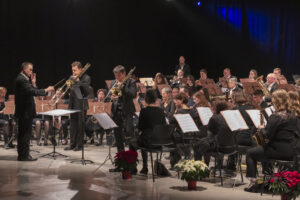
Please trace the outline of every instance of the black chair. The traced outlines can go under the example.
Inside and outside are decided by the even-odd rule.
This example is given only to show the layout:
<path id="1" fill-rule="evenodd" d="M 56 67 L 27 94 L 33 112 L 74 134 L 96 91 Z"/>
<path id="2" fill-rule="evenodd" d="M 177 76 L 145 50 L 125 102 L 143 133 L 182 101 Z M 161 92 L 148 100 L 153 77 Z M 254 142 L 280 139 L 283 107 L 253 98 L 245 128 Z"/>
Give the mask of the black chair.
<path id="1" fill-rule="evenodd" d="M 153 148 L 137 147 L 140 148 L 140 149 L 150 153 L 151 161 L 152 174 L 153 182 L 155 181 L 154 174 L 154 170 L 153 155 L 151 154 L 156 153 L 157 155 L 157 161 L 158 159 L 158 154 L 164 152 L 170 152 L 174 150 L 176 148 L 169 147 L 174 144 L 172 138 L 172 134 L 175 128 L 174 126 L 170 125 L 158 125 L 154 127 L 151 137 L 151 147 Z"/>

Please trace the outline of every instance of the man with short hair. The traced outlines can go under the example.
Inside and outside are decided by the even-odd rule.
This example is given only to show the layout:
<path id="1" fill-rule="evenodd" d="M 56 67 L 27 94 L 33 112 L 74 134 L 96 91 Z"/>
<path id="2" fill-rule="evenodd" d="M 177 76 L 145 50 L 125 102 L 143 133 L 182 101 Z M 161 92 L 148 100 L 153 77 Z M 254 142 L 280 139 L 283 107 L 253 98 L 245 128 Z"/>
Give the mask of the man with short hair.
<path id="1" fill-rule="evenodd" d="M 83 144 L 83 139 L 84 135 L 83 128 L 83 121 L 85 121 L 86 116 L 88 108 L 88 100 L 86 99 L 83 100 L 78 98 L 76 94 L 76 89 L 82 85 L 84 85 L 84 87 L 88 87 L 91 83 L 91 79 L 89 75 L 85 74 L 83 74 L 79 79 L 78 76 L 82 73 L 83 67 L 80 61 L 75 61 L 71 64 L 73 75 L 69 78 L 72 79 L 75 83 L 70 90 L 69 107 L 67 108 L 72 109 L 79 110 L 82 112 L 71 114 L 70 125 L 70 146 L 65 148 L 65 150 L 71 150 L 78 151 L 82 150 Z"/>
<path id="2" fill-rule="evenodd" d="M 268 105 L 267 104 L 264 100 L 264 95 L 262 90 L 255 90 L 252 96 L 252 99 L 253 103 L 255 106 L 256 107 L 260 109 L 268 108 L 267 107 Z"/>
<path id="3" fill-rule="evenodd" d="M 191 69 L 189 65 L 185 63 L 185 58 L 184 56 L 180 56 L 179 59 L 179 64 L 176 66 L 175 71 L 176 76 L 178 73 L 177 73 L 179 69 L 183 70 L 185 78 L 186 76 L 191 74 Z"/>
<path id="4" fill-rule="evenodd" d="M 273 69 L 273 74 L 275 75 L 277 84 L 287 84 L 287 81 L 284 75 L 281 74 L 281 68 L 277 68 L 279 67 Z"/>
<path id="5" fill-rule="evenodd" d="M 233 77 L 235 78 L 231 78 L 228 80 L 229 94 L 231 96 L 233 92 L 240 91 L 243 89 L 241 87 L 238 83 L 237 78 Z"/>
<path id="6" fill-rule="evenodd" d="M 190 108 L 194 106 L 195 104 L 194 100 L 193 100 L 192 96 L 189 95 L 189 91 L 187 87 L 185 86 L 181 86 L 179 92 L 180 93 L 184 93 L 188 98 L 188 103 L 186 104 L 188 108 L 189 107 Z"/>
<path id="7" fill-rule="evenodd" d="M 266 80 L 268 81 L 265 83 L 265 86 L 267 89 L 271 94 L 277 89 L 276 76 L 274 73 L 269 73 L 267 76 Z"/>
<path id="8" fill-rule="evenodd" d="M 38 89 L 36 85 L 36 75 L 33 71 L 33 64 L 29 62 L 24 62 L 21 66 L 21 71 L 17 77 L 15 83 L 16 81 L 15 98 L 15 116 L 18 121 L 18 139 L 17 137 L 18 145 L 18 161 L 35 161 L 38 159 L 30 157 L 29 150 L 30 140 L 32 129 L 32 123 L 33 119 L 36 115 L 34 96 L 46 96 L 48 92 L 54 91 L 54 87 L 50 86 L 45 89 Z"/>

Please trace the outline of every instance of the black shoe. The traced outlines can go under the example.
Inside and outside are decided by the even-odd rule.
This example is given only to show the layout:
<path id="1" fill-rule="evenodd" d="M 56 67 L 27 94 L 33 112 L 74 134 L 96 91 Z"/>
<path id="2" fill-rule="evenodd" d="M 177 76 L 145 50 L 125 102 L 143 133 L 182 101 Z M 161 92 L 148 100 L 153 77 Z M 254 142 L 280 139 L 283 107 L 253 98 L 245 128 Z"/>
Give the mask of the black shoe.
<path id="1" fill-rule="evenodd" d="M 36 161 L 39 159 L 35 158 L 34 158 L 29 155 L 30 156 L 28 156 L 24 158 L 18 158 L 18 161 Z"/>
<path id="2" fill-rule="evenodd" d="M 11 144 L 6 144 L 4 145 L 4 149 L 10 149 L 16 147 L 14 145 L 10 143 Z"/>
<path id="3" fill-rule="evenodd" d="M 135 169 L 131 171 L 131 173 L 132 175 L 136 175 L 137 173 L 137 168 L 135 168 Z"/>
<path id="4" fill-rule="evenodd" d="M 64 148 L 64 150 L 72 150 L 76 148 L 74 147 L 71 146 Z"/>
<path id="5" fill-rule="evenodd" d="M 81 151 L 82 149 L 82 147 L 76 147 L 72 150 L 75 151 Z"/>
<path id="6" fill-rule="evenodd" d="M 261 189 L 261 186 L 263 185 L 259 184 L 256 183 L 250 187 L 244 188 L 244 191 L 254 193 L 259 193 Z"/>
<path id="7" fill-rule="evenodd" d="M 145 167 L 144 166 L 140 172 L 142 174 L 147 175 L 148 173 L 148 168 Z"/>
<path id="8" fill-rule="evenodd" d="M 122 171 L 116 168 L 111 168 L 113 169 L 109 169 L 109 172 L 120 172 Z"/>

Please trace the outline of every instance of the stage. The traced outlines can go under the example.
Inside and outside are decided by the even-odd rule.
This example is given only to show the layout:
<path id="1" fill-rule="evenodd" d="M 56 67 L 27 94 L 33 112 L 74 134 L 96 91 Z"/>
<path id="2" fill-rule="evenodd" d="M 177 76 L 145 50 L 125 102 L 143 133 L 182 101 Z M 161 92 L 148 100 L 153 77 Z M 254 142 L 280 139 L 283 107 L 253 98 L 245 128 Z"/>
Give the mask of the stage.
<path id="1" fill-rule="evenodd" d="M 134 200 L 141 199 L 162 199 L 162 200 L 203 199 L 207 200 L 212 199 L 250 200 L 257 199 L 280 199 L 280 196 L 263 195 L 243 192 L 243 188 L 248 184 L 241 185 L 239 179 L 237 181 L 237 186 L 232 188 L 233 179 L 226 179 L 224 187 L 221 187 L 219 181 L 213 182 L 213 178 L 199 182 L 197 191 L 187 191 L 187 183 L 177 178 L 176 172 L 170 170 L 172 177 L 163 178 L 157 177 L 154 184 L 152 181 L 150 161 L 149 162 L 149 172 L 148 176 L 136 175 L 130 180 L 122 180 L 120 173 L 111 173 L 107 171 L 112 167 L 110 160 L 94 174 L 99 165 L 105 160 L 108 152 L 108 146 L 97 147 L 93 145 L 89 145 L 86 149 L 86 158 L 96 163 L 83 166 L 82 164 L 71 164 L 68 159 L 81 158 L 81 151 L 64 151 L 62 146 L 58 146 L 57 151 L 69 156 L 68 158 L 59 158 L 55 160 L 47 158 L 40 158 L 35 162 L 18 162 L 16 149 L 4 150 L 1 142 L 0 157 L 0 200 L 26 199 L 35 200 L 56 200 L 79 199 L 77 200 L 99 199 L 103 200 L 110 199 L 130 199 Z M 37 157 L 52 151 L 52 146 L 37 146 L 35 145 L 30 148 L 39 152 L 31 152 L 32 156 Z M 163 161 L 169 169 L 169 161 L 164 159 L 168 154 L 163 154 Z M 140 154 L 139 156 L 140 163 L 138 167 L 140 171 L 142 165 Z M 117 149 L 112 148 L 113 156 Z"/>

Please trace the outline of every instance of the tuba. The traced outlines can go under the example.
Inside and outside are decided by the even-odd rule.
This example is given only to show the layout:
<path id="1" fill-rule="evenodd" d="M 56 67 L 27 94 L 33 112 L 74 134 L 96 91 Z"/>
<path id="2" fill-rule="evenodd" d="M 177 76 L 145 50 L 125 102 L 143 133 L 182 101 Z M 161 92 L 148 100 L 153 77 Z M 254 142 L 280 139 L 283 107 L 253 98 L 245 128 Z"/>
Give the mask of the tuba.
<path id="1" fill-rule="evenodd" d="M 64 96 L 72 87 L 76 82 L 76 79 L 77 79 L 81 78 L 86 71 L 90 68 L 91 64 L 89 63 L 87 63 L 84 67 L 79 75 L 75 77 L 75 79 L 71 78 L 68 79 L 63 86 L 58 89 L 59 93 L 57 91 L 55 94 L 48 103 L 49 106 L 51 107 L 55 107 L 55 106 Z"/>

